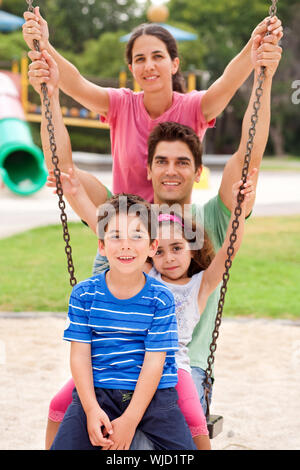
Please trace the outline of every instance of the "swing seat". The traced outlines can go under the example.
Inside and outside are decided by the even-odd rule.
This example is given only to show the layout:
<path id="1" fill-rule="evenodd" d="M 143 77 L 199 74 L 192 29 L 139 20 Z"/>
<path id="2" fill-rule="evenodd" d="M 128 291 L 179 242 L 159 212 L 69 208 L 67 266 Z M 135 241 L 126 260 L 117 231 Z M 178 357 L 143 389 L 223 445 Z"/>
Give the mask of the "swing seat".
<path id="1" fill-rule="evenodd" d="M 223 417 L 219 415 L 210 415 L 207 421 L 207 426 L 209 434 L 209 438 L 212 439 L 222 432 L 223 428 Z"/>

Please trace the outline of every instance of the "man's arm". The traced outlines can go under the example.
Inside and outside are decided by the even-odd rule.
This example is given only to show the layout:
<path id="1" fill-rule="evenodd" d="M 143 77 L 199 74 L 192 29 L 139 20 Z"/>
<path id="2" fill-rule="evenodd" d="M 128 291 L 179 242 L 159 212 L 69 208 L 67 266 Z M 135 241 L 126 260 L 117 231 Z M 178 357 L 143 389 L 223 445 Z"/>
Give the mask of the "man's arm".
<path id="1" fill-rule="evenodd" d="M 231 191 L 233 183 L 241 177 L 246 151 L 246 146 L 249 136 L 249 129 L 252 125 L 251 121 L 251 117 L 253 113 L 253 106 L 256 99 L 257 78 L 261 67 L 265 66 L 265 79 L 263 85 L 263 94 L 261 98 L 261 105 L 258 114 L 258 118 L 251 157 L 249 172 L 254 168 L 259 169 L 268 139 L 271 113 L 270 110 L 271 97 L 272 79 L 281 59 L 282 50 L 280 47 L 265 41 L 259 46 L 260 37 L 255 39 L 252 48 L 252 52 L 255 68 L 254 80 L 252 92 L 247 110 L 244 117 L 242 127 L 242 133 L 239 147 L 236 153 L 230 158 L 225 167 L 219 192 L 220 198 L 228 209 L 232 211 L 232 204 Z M 254 197 L 253 200 L 247 204 L 246 211 L 246 216 L 250 213 L 254 204 Z M 254 184 L 256 189 L 258 177 L 258 171 L 254 178 Z"/>
<path id="2" fill-rule="evenodd" d="M 277 45 L 283 34 L 282 31 L 281 21 L 277 17 L 273 17 L 269 26 L 268 27 L 269 18 L 267 18 L 257 26 L 253 32 L 250 40 L 240 53 L 227 65 L 222 76 L 211 85 L 205 94 L 201 103 L 202 111 L 207 122 L 208 122 L 217 117 L 226 107 L 237 91 L 249 76 L 253 69 L 253 63 L 251 57 L 251 53 L 254 39 L 257 35 L 264 36 L 268 30 L 271 34 L 268 37 L 267 42 Z"/>
<path id="3" fill-rule="evenodd" d="M 46 50 L 54 59 L 58 65 L 59 73 L 59 86 L 65 93 L 73 98 L 89 110 L 102 114 L 104 116 L 107 114 L 109 106 L 109 97 L 106 89 L 98 86 L 87 80 L 81 75 L 77 68 L 56 51 L 49 41 L 49 34 L 47 22 L 42 17 L 39 11 L 39 7 L 35 7 L 34 13 L 28 12 L 23 13 L 26 21 L 23 26 L 23 33 L 24 39 L 31 50 L 28 55 L 33 62 L 31 65 L 32 70 L 42 58 L 41 53 L 34 50 L 33 43 L 33 39 L 39 40 L 41 51 Z"/>

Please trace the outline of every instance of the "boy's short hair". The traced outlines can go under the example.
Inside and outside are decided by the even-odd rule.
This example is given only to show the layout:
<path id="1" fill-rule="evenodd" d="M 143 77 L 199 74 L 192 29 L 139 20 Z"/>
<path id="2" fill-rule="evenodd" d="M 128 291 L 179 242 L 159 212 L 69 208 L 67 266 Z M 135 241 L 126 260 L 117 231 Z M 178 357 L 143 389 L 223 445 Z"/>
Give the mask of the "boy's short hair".
<path id="1" fill-rule="evenodd" d="M 98 238 L 103 241 L 108 224 L 111 219 L 118 214 L 122 213 L 123 214 L 139 217 L 142 223 L 147 230 L 149 235 L 150 241 L 151 242 L 157 238 L 157 228 L 158 224 L 157 219 L 157 215 L 149 202 L 136 195 L 122 193 L 113 196 L 98 208 Z"/>
<path id="2" fill-rule="evenodd" d="M 192 128 L 175 122 L 164 122 L 157 125 L 152 131 L 149 136 L 148 141 L 148 166 L 151 168 L 155 151 L 157 146 L 159 142 L 163 141 L 172 142 L 177 141 L 181 141 L 185 143 L 189 148 L 194 158 L 195 167 L 196 171 L 202 164 L 202 155 L 203 151 L 202 144 L 199 138 Z"/>

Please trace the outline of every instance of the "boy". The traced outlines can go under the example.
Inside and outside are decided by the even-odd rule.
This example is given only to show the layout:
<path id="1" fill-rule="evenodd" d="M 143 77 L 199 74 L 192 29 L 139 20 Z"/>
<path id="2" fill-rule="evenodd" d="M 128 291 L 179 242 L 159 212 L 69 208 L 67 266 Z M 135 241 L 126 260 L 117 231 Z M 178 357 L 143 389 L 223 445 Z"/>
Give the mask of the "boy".
<path id="1" fill-rule="evenodd" d="M 157 246 L 153 225 L 155 218 L 150 205 L 137 196 L 124 195 L 111 198 L 100 210 L 98 229 L 100 252 L 109 259 L 110 269 L 75 286 L 71 295 L 69 309 L 69 324 L 64 333 L 64 339 L 71 342 L 71 368 L 76 388 L 73 393 L 73 398 L 52 446 L 52 450 L 74 450 L 105 449 L 128 450 L 138 426 L 152 442 L 155 448 L 160 450 L 195 449 L 190 432 L 177 404 L 177 393 L 174 387 L 177 382 L 177 372 L 174 353 L 178 348 L 177 328 L 173 296 L 163 285 L 143 273 L 143 267 L 147 257 L 155 254 Z"/>

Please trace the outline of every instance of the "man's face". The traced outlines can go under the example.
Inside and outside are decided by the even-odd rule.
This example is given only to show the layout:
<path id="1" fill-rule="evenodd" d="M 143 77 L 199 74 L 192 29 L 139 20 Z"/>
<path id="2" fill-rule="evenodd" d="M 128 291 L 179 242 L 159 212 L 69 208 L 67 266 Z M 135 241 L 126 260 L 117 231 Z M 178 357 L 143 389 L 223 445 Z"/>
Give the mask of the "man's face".
<path id="1" fill-rule="evenodd" d="M 148 179 L 152 181 L 154 193 L 154 203 L 159 204 L 165 203 L 169 204 L 178 203 L 182 205 L 191 203 L 191 196 L 194 183 L 199 181 L 202 169 L 195 170 L 194 157 L 187 144 L 181 141 L 168 142 L 166 141 L 160 141 L 157 146 L 154 155 L 151 168 L 148 167 Z"/>

